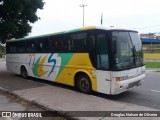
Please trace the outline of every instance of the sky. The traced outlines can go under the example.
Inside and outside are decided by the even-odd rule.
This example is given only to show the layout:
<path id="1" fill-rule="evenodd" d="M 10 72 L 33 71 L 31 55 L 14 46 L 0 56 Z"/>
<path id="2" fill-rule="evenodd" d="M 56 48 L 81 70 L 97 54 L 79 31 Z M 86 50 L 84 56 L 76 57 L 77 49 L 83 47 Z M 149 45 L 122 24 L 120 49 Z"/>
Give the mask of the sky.
<path id="1" fill-rule="evenodd" d="M 101 24 L 101 16 L 103 12 L 103 26 L 108 27 L 112 26 L 116 27 L 125 28 L 136 30 L 140 33 L 159 32 L 160 32 L 160 0 L 42 0 L 45 2 L 44 9 L 40 10 L 37 11 L 37 15 L 41 18 L 39 21 L 32 24 L 32 31 L 29 36 L 35 36 L 62 31 L 74 29 L 83 27 L 83 8 L 79 6 L 82 4 L 87 5 L 84 9 L 84 26 L 100 26 Z"/>

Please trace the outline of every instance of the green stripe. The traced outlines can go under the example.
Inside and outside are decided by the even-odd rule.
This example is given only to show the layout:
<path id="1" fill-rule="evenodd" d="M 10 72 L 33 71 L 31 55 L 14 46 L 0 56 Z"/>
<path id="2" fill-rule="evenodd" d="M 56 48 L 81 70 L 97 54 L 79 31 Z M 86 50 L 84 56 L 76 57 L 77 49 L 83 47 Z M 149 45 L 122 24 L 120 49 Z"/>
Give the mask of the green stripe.
<path id="1" fill-rule="evenodd" d="M 38 71 L 37 68 L 38 70 L 38 65 L 40 61 L 40 57 L 41 58 L 40 56 L 34 65 L 32 69 L 34 75 L 38 77 L 41 77 L 38 75 Z"/>
<path id="2" fill-rule="evenodd" d="M 61 58 L 61 66 L 57 76 L 58 77 L 61 73 L 70 60 L 73 55 L 73 53 L 69 53 L 65 54 L 61 53 L 63 54 L 59 54 L 59 55 Z"/>

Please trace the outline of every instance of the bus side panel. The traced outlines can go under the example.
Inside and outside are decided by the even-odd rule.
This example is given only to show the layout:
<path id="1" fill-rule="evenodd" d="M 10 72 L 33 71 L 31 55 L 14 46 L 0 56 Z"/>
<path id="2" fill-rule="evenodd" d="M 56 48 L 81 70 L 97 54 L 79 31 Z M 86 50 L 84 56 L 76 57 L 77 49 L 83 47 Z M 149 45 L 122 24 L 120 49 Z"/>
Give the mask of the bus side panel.
<path id="1" fill-rule="evenodd" d="M 34 54 L 7 54 L 7 69 L 17 74 L 20 74 L 20 69 L 23 64 L 26 68 L 28 73 L 28 76 L 30 76 L 34 77 L 51 81 L 53 81 L 69 85 L 74 86 L 74 75 L 78 72 L 82 72 L 86 73 L 89 77 L 91 81 L 92 85 L 92 89 L 95 91 L 97 91 L 97 84 L 96 77 L 96 73 L 94 73 L 95 69 L 93 67 L 89 58 L 89 54 L 87 53 L 58 53 L 40 54 L 36 54 L 32 53 Z"/>
<path id="2" fill-rule="evenodd" d="M 25 64 L 23 57 L 24 59 L 25 55 L 17 54 L 7 54 L 6 57 L 6 62 L 7 70 L 17 74 L 20 74 L 21 73 L 20 68 L 22 64 Z"/>

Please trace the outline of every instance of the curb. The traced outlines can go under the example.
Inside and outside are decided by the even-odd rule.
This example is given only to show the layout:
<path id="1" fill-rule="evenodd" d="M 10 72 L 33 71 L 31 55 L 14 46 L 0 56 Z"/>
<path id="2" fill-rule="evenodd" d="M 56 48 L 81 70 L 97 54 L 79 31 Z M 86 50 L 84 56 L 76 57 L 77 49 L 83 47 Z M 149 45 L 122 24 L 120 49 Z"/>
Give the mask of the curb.
<path id="1" fill-rule="evenodd" d="M 146 72 L 160 72 L 160 70 L 152 69 L 146 69 Z"/>
<path id="2" fill-rule="evenodd" d="M 5 96 L 10 97 L 12 99 L 14 98 L 16 100 L 22 103 L 22 102 L 25 103 L 29 104 L 30 105 L 35 106 L 41 109 L 46 111 L 53 112 L 54 116 L 58 118 L 60 118 L 58 117 L 62 118 L 62 120 L 80 120 L 80 119 L 73 117 L 69 115 L 67 115 L 68 113 L 64 111 L 50 109 L 48 106 L 44 105 L 43 104 L 38 102 L 39 101 L 33 100 L 31 101 L 22 97 L 15 93 L 1 87 L 0 88 L 0 94 L 4 95 Z"/>

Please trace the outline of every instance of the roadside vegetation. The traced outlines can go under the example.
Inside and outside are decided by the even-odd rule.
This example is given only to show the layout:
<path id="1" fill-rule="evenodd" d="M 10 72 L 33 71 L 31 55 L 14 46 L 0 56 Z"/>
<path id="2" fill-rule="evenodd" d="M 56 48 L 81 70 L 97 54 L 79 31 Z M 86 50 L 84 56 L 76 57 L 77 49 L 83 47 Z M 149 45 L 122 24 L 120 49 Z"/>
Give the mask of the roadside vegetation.
<path id="1" fill-rule="evenodd" d="M 5 46 L 2 46 L 0 43 L 0 58 L 4 57 L 2 56 L 5 55 Z"/>
<path id="2" fill-rule="evenodd" d="M 146 69 L 147 68 L 160 68 L 160 62 L 145 62 Z"/>
<path id="3" fill-rule="evenodd" d="M 146 60 L 160 60 L 160 44 L 143 44 L 143 48 L 144 58 Z M 145 62 L 146 68 L 160 68 L 160 62 Z"/>

